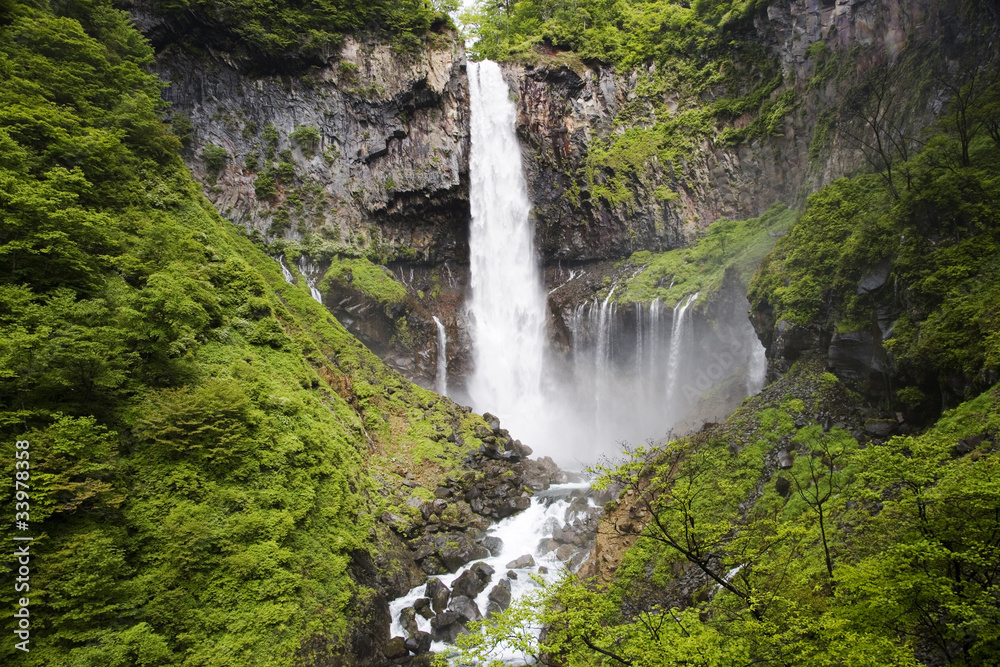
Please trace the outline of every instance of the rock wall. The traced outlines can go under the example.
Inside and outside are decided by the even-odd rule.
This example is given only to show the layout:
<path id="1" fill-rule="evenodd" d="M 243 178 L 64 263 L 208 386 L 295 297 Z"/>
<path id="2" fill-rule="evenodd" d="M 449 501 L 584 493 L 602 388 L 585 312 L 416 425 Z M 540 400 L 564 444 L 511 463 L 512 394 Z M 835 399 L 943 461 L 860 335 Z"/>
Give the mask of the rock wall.
<path id="1" fill-rule="evenodd" d="M 651 161 L 644 172 L 631 177 L 628 186 L 635 204 L 611 204 L 591 197 L 583 173 L 590 147 L 629 127 L 631 122 L 620 113 L 637 98 L 639 81 L 655 72 L 654 67 L 622 72 L 606 66 L 578 71 L 563 67 L 505 64 L 505 76 L 518 98 L 519 128 L 537 228 L 538 245 L 546 262 L 616 258 L 640 249 L 661 250 L 682 246 L 714 220 L 756 217 L 777 200 L 795 206 L 820 187 L 865 165 L 864 157 L 833 132 L 828 149 L 810 160 L 809 150 L 821 113 L 834 110 L 854 77 L 816 77 L 817 58 L 808 56 L 810 47 L 822 41 L 833 54 L 883 53 L 893 57 L 905 46 L 928 50 L 932 58 L 921 66 L 942 69 L 957 37 L 965 28 L 958 4 L 950 0 L 796 0 L 792 2 L 771 2 L 742 39 L 761 44 L 776 62 L 785 81 L 772 94 L 772 100 L 791 88 L 795 93 L 795 107 L 777 134 L 731 147 L 704 141 L 683 164 L 672 167 Z M 934 89 L 912 91 L 911 107 L 916 128 L 930 122 L 944 101 Z M 677 197 L 664 202 L 655 192 L 666 185 Z M 727 91 L 712 90 L 702 97 L 707 104 Z M 676 108 L 676 101 L 668 93 L 660 103 Z M 745 126 L 751 119 L 738 118 L 733 126 Z M 860 57 L 856 68 L 863 69 L 869 64 Z"/>
<path id="2" fill-rule="evenodd" d="M 388 44 L 347 38 L 336 60 L 299 76 L 251 76 L 242 73 L 223 53 L 195 53 L 170 45 L 157 55 L 156 69 L 170 84 L 164 94 L 173 111 L 187 119 L 192 129 L 184 156 L 212 202 L 225 217 L 270 241 L 321 236 L 326 251 L 366 252 L 382 258 L 429 262 L 467 259 L 469 117 L 464 47 L 454 34 L 433 35 L 424 51 L 413 55 L 397 55 Z M 205 159 L 205 149 L 211 144 L 226 150 L 225 166 L 215 174 Z M 272 195 L 254 186 L 270 166 L 277 182 Z M 315 130 L 318 136 L 297 138 L 299 128 Z"/>

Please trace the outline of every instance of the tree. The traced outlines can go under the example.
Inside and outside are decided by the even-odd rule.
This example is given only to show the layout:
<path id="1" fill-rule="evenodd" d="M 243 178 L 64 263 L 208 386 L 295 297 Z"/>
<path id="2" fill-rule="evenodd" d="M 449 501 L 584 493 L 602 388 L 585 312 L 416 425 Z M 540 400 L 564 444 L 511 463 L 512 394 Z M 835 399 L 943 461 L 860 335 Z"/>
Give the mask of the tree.
<path id="1" fill-rule="evenodd" d="M 894 167 L 899 163 L 909 160 L 914 139 L 911 137 L 904 107 L 905 97 L 899 89 L 902 68 L 894 62 L 882 60 L 861 71 L 854 85 L 846 96 L 841 108 L 844 121 L 839 128 L 861 152 L 871 167 L 881 174 L 894 198 L 899 199 L 899 194 L 894 181 Z M 912 185 L 910 175 L 907 170 L 904 174 L 908 188 Z"/>

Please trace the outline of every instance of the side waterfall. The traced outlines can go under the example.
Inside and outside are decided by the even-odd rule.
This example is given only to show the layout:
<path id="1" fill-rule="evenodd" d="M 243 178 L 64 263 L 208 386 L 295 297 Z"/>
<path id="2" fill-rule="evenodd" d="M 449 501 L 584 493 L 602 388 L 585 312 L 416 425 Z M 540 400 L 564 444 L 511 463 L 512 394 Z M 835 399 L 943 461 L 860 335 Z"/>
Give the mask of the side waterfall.
<path id="1" fill-rule="evenodd" d="M 316 275 L 320 272 L 305 256 L 301 256 L 298 262 L 297 267 L 302 275 L 305 279 L 311 295 L 313 299 L 322 304 L 322 295 L 317 286 L 318 282 Z"/>
<path id="2" fill-rule="evenodd" d="M 433 320 L 437 328 L 437 361 L 435 383 L 435 392 L 443 396 L 447 394 L 447 333 L 445 328 L 441 321 L 434 315 Z"/>

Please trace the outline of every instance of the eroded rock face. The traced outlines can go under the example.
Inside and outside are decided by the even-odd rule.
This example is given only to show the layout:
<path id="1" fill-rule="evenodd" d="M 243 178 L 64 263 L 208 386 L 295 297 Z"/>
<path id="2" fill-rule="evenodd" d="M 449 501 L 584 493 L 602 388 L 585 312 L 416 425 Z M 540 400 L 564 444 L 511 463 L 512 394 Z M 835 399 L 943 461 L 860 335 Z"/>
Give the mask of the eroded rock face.
<path id="1" fill-rule="evenodd" d="M 834 136 L 821 159 L 810 159 L 809 150 L 820 114 L 837 106 L 851 80 L 813 80 L 819 59 L 809 56 L 810 46 L 823 41 L 831 53 L 857 47 L 895 56 L 905 43 L 931 45 L 960 26 L 955 4 L 946 0 L 919 0 L 907 3 L 861 0 L 834 2 L 798 0 L 787 3 L 771 3 L 742 38 L 763 45 L 786 81 L 772 96 L 794 89 L 797 108 L 772 135 L 730 147 L 704 140 L 690 156 L 673 165 L 651 160 L 642 172 L 628 177 L 626 187 L 634 202 L 613 204 L 591 195 L 584 169 L 588 152 L 631 122 L 617 118 L 621 110 L 638 99 L 637 88 L 655 72 L 655 65 L 622 72 L 607 66 L 577 72 L 565 67 L 532 66 L 510 63 L 504 65 L 505 78 L 516 93 L 518 107 L 518 129 L 537 231 L 537 244 L 546 263 L 617 258 L 640 249 L 661 250 L 684 246 L 698 231 L 719 218 L 742 219 L 758 216 L 776 201 L 799 205 L 809 193 L 866 163 L 862 155 L 844 140 Z M 911 100 L 916 127 L 930 122 L 941 101 L 932 96 Z M 678 106 L 678 96 L 666 92 L 660 102 L 668 108 Z M 703 94 L 705 103 L 728 95 L 722 88 Z M 664 201 L 656 192 L 664 186 L 674 193 L 674 199 Z M 599 183 L 615 175 L 600 169 L 593 181 Z M 938 61 L 927 66 L 942 66 L 947 56 L 935 47 Z M 735 127 L 747 125 L 749 117 L 734 120 Z"/>
<path id="2" fill-rule="evenodd" d="M 171 45 L 158 55 L 155 68 L 170 85 L 164 94 L 173 111 L 187 116 L 192 128 L 185 156 L 196 177 L 206 185 L 206 194 L 224 216 L 269 240 L 282 238 L 299 239 L 314 233 L 344 247 L 367 248 L 375 244 L 391 258 L 437 262 L 467 259 L 469 117 L 464 46 L 454 35 L 441 35 L 413 58 L 398 57 L 388 43 L 362 41 L 348 36 L 339 54 L 324 67 L 299 76 L 249 76 L 228 63 L 225 54 L 206 58 Z M 266 170 L 267 156 L 280 163 L 285 150 L 292 174 L 284 174 L 272 195 L 258 194 L 255 182 Z M 225 149 L 226 164 L 214 177 L 201 157 L 209 143 Z M 310 139 L 301 128 L 311 128 L 316 134 Z"/>

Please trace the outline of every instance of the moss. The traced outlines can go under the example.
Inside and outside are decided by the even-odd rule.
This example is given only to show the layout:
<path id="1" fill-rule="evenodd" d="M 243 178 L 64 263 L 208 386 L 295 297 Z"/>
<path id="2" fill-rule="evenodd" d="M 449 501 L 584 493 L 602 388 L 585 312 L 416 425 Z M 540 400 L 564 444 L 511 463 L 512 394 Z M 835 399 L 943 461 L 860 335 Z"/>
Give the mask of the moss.
<path id="1" fill-rule="evenodd" d="M 334 285 L 339 285 L 357 290 L 384 304 L 398 304 L 403 302 L 406 297 L 406 288 L 392 277 L 386 269 L 373 263 L 365 258 L 334 258 L 320 285 L 320 289 L 326 291 Z"/>
<path id="2" fill-rule="evenodd" d="M 634 253 L 629 260 L 630 264 L 646 267 L 626 282 L 623 289 L 617 289 L 614 298 L 620 302 L 647 302 L 657 298 L 671 306 L 683 297 L 698 292 L 705 295 L 720 289 L 726 270 L 734 270 L 742 281 L 748 282 L 760 261 L 773 247 L 780 235 L 789 228 L 796 217 L 798 212 L 779 204 L 774 206 L 759 218 L 735 222 L 721 220 L 709 226 L 702 237 L 688 248 L 656 254 L 645 251 Z"/>

